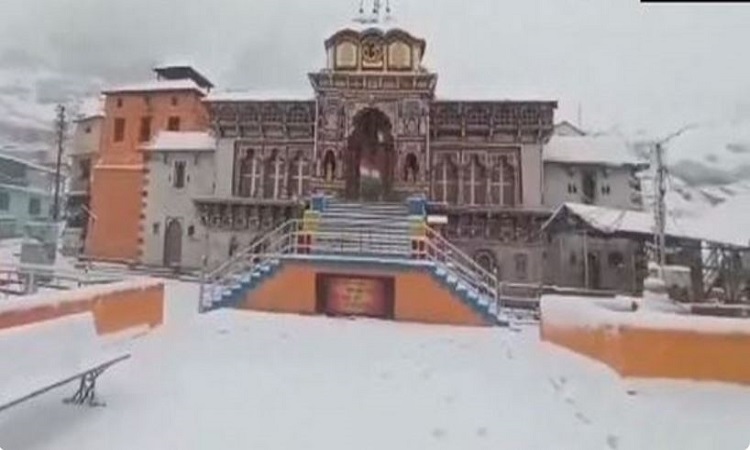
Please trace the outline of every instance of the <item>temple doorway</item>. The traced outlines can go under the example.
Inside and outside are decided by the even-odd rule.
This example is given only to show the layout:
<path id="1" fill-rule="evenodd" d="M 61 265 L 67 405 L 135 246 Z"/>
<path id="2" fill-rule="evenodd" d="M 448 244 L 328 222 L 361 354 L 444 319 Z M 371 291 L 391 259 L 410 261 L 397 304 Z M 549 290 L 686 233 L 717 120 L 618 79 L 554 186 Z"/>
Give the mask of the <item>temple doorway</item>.
<path id="1" fill-rule="evenodd" d="M 353 120 L 354 130 L 348 140 L 348 148 L 346 154 L 346 197 L 350 199 L 373 202 L 388 200 L 392 191 L 395 156 L 391 123 L 387 116 L 380 110 L 372 108 L 368 108 L 357 114 Z"/>

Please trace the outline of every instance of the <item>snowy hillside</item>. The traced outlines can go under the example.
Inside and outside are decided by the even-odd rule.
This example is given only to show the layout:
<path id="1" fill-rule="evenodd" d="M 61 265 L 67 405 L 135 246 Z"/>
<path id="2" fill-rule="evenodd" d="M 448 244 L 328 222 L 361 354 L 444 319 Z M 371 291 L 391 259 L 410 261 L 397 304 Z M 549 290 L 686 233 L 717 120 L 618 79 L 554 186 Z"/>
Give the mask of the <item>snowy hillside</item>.
<path id="1" fill-rule="evenodd" d="M 0 67 L 0 150 L 9 151 L 16 154 L 47 149 L 53 141 L 54 135 L 53 131 L 56 105 L 61 103 L 67 105 L 72 115 L 79 107 L 80 99 L 98 91 L 99 83 L 84 79 L 64 75 L 41 68 L 32 70 L 8 69 Z"/>

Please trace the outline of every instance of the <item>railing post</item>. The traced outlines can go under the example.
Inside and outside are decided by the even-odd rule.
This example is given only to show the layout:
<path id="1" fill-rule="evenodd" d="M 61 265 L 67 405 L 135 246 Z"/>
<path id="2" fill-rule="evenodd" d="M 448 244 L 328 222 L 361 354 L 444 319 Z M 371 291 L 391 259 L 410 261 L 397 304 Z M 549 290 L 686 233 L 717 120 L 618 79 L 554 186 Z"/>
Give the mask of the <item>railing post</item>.
<path id="1" fill-rule="evenodd" d="M 206 309 L 204 305 L 205 291 L 206 288 L 205 283 L 207 262 L 207 258 L 204 254 L 201 259 L 201 264 L 199 284 L 199 295 L 198 310 L 199 314 L 203 314 Z"/>

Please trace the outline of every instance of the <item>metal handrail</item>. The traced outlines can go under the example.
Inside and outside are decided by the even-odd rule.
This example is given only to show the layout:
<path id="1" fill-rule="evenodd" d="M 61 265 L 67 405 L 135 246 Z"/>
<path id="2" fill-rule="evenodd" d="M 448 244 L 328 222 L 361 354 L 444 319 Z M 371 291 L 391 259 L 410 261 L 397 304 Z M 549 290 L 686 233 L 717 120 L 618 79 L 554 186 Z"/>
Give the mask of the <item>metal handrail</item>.
<path id="1" fill-rule="evenodd" d="M 450 274 L 456 276 L 457 280 L 467 286 L 472 288 L 479 294 L 485 295 L 491 298 L 497 303 L 499 300 L 499 285 L 494 277 L 488 277 L 469 268 L 450 253 L 441 248 L 432 240 L 428 238 L 423 238 L 427 248 L 426 256 L 433 264 L 450 271 Z"/>
<path id="2" fill-rule="evenodd" d="M 201 303 L 205 294 L 203 284 L 208 283 L 224 286 L 234 281 L 233 276 L 254 271 L 256 266 L 264 261 L 297 253 L 298 236 L 312 236 L 312 243 L 304 245 L 306 249 L 313 252 L 321 250 L 334 253 L 352 252 L 352 245 L 360 245 L 360 252 L 369 248 L 385 255 L 410 256 L 411 246 L 399 248 L 396 244 L 404 244 L 405 241 L 416 240 L 424 242 L 424 257 L 433 264 L 448 271 L 465 285 L 473 289 L 479 294 L 487 296 L 499 305 L 502 284 L 496 276 L 478 264 L 464 252 L 431 228 L 424 225 L 425 235 L 416 237 L 408 235 L 396 237 L 389 233 L 383 233 L 369 229 L 358 231 L 302 230 L 301 219 L 292 219 L 282 224 L 206 275 L 201 277 Z M 355 225 L 357 220 L 338 219 L 325 219 L 325 225 L 349 224 Z M 316 241 L 315 236 L 325 239 L 334 238 L 322 245 Z"/>
<path id="3" fill-rule="evenodd" d="M 447 247 L 450 251 L 449 258 L 454 264 L 458 262 L 460 256 L 465 262 L 464 264 L 458 263 L 458 266 L 467 269 L 468 273 L 474 278 L 485 279 L 489 281 L 489 285 L 496 301 L 499 301 L 500 293 L 502 289 L 502 282 L 498 279 L 497 275 L 490 272 L 480 265 L 463 251 L 445 238 L 432 228 L 425 224 L 424 225 L 426 240 L 434 244 L 436 240 L 438 244 Z"/>
<path id="4" fill-rule="evenodd" d="M 226 269 L 243 260 L 249 254 L 257 253 L 258 248 L 267 243 L 272 238 L 285 229 L 290 228 L 295 225 L 299 225 L 301 219 L 291 219 L 283 223 L 264 235 L 258 240 L 238 252 L 229 259 L 207 274 L 205 275 L 208 280 L 213 279 L 221 275 Z"/>

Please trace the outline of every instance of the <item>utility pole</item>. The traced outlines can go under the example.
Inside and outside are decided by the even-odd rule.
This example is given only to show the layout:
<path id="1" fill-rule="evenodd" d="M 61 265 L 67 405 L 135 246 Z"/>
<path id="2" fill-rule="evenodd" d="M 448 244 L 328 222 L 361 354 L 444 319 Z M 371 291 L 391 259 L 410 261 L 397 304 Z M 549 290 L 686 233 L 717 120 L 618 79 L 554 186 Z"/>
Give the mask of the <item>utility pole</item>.
<path id="1" fill-rule="evenodd" d="M 666 262 L 666 244 L 665 240 L 666 230 L 666 217 L 667 213 L 665 201 L 667 169 L 664 160 L 664 144 L 684 133 L 689 130 L 696 127 L 696 125 L 687 125 L 654 144 L 654 162 L 655 166 L 654 189 L 655 198 L 654 207 L 654 225 L 655 223 L 654 238 L 655 254 L 653 259 L 662 269 Z"/>
<path id="2" fill-rule="evenodd" d="M 53 218 L 55 222 L 58 222 L 60 213 L 60 208 L 61 166 L 65 135 L 67 125 L 66 122 L 66 113 L 65 106 L 59 104 L 57 108 L 56 130 L 57 152 L 56 160 L 55 177 L 54 203 L 53 206 Z"/>
<path id="3" fill-rule="evenodd" d="M 654 159 L 656 167 L 656 171 L 654 181 L 655 186 L 654 191 L 656 196 L 654 208 L 654 221 L 655 225 L 654 242 L 656 254 L 654 260 L 662 267 L 666 264 L 666 248 L 665 239 L 666 217 L 666 207 L 665 202 L 666 186 L 665 188 L 666 168 L 664 163 L 662 142 L 656 142 L 654 150 L 655 154 Z"/>

